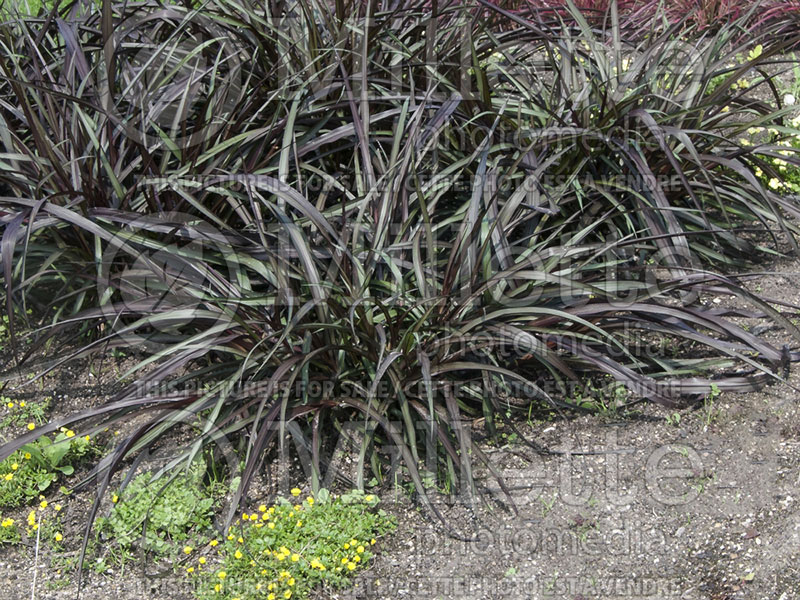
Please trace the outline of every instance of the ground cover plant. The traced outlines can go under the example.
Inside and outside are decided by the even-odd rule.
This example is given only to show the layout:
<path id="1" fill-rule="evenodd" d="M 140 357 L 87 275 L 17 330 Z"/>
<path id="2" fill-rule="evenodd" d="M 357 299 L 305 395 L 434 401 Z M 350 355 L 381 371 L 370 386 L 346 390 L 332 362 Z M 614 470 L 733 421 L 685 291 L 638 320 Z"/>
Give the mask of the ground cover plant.
<path id="1" fill-rule="evenodd" d="M 97 532 L 106 550 L 97 565 L 105 567 L 114 562 L 122 563 L 136 556 L 136 551 L 142 551 L 158 559 L 165 558 L 174 560 L 179 557 L 182 548 L 202 544 L 213 532 L 212 526 L 213 508 L 220 495 L 213 485 L 205 485 L 203 481 L 207 471 L 203 462 L 198 460 L 189 470 L 167 485 L 165 480 L 154 480 L 152 471 L 135 476 L 120 494 L 114 492 L 111 498 L 113 506 L 108 516 L 98 519 Z M 115 551 L 108 551 L 108 546 L 113 546 Z"/>
<path id="2" fill-rule="evenodd" d="M 38 498 L 38 505 L 26 512 L 24 523 L 20 522 L 9 516 L 4 516 L 0 522 L 0 544 L 16 545 L 24 542 L 32 546 L 40 544 L 46 544 L 56 552 L 63 550 L 62 542 L 64 538 L 63 533 L 63 524 L 61 518 L 62 505 L 58 503 L 49 503 L 41 494 Z"/>
<path id="3" fill-rule="evenodd" d="M 18 402 L 4 396 L 0 396 L 0 402 L 5 408 L 5 414 L 0 421 L 0 428 L 6 429 L 10 426 L 23 427 L 27 427 L 32 423 L 36 426 L 41 426 L 45 422 L 52 399 L 49 397 L 44 397 L 40 400 L 27 402 L 23 400 Z"/>
<path id="4" fill-rule="evenodd" d="M 224 540 L 211 539 L 205 549 L 185 548 L 192 561 L 184 569 L 197 585 L 197 597 L 201 599 L 264 598 L 271 600 L 282 598 L 304 598 L 315 586 L 324 585 L 336 588 L 345 586 L 352 575 L 368 565 L 376 540 L 394 528 L 394 521 L 382 510 L 374 508 L 380 503 L 376 496 L 355 490 L 336 497 L 323 488 L 314 496 L 299 498 L 302 490 L 293 487 L 290 498 L 281 498 L 272 506 L 260 505 L 251 513 L 244 512 Z"/>
<path id="5" fill-rule="evenodd" d="M 14 507 L 31 501 L 46 491 L 58 480 L 60 475 L 70 475 L 74 473 L 76 464 L 94 454 L 96 450 L 89 435 L 76 437 L 74 431 L 64 428 L 55 436 L 42 435 L 31 443 L 25 445 L 0 462 L 0 507 Z M 26 429 L 35 430 L 34 423 L 30 422 Z"/>
<path id="6" fill-rule="evenodd" d="M 674 407 L 701 401 L 713 390 L 742 391 L 781 378 L 794 356 L 789 348 L 774 348 L 726 317 L 767 315 L 797 335 L 797 329 L 769 303 L 736 285 L 735 272 L 761 257 L 796 248 L 798 202 L 781 187 L 797 165 L 796 124 L 772 73 L 792 66 L 783 56 L 796 42 L 779 18 L 744 42 L 741 21 L 691 36 L 681 23 L 651 26 L 649 35 L 630 37 L 614 10 L 600 27 L 568 5 L 570 20 L 535 21 L 490 3 L 254 3 L 213 0 L 196 9 L 148 2 L 65 5 L 45 19 L 13 20 L 0 26 L 0 79 L 2 252 L 7 312 L 36 322 L 26 353 L 58 341 L 63 352 L 52 365 L 111 348 L 144 351 L 148 357 L 121 376 L 134 381 L 105 405 L 48 423 L 0 449 L 2 458 L 67 426 L 77 433 L 137 422 L 90 475 L 100 484 L 91 522 L 111 488 L 112 475 L 130 460 L 200 416 L 177 466 L 187 467 L 205 446 L 229 442 L 243 463 L 231 505 L 243 509 L 252 482 L 290 434 L 308 454 L 312 493 L 320 493 L 332 453 L 344 437 L 354 440 L 357 460 L 347 482 L 356 488 L 407 478 L 429 510 L 438 511 L 423 483 L 433 477 L 445 489 L 476 491 L 472 461 L 487 462 L 463 422 L 482 419 L 490 436 L 516 415 L 597 407 L 566 392 L 591 377 L 613 380 L 615 409 L 647 400 Z M 705 307 L 702 294 L 736 294 L 751 304 L 751 312 Z M 652 351 L 663 338 L 692 353 Z M 403 471 L 391 471 L 395 452 Z"/>

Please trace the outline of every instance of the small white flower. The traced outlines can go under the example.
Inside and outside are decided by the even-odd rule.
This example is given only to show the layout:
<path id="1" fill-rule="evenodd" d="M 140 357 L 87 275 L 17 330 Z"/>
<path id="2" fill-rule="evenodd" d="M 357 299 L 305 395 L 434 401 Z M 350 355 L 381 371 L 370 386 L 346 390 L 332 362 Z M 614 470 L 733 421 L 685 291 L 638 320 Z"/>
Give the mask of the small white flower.
<path id="1" fill-rule="evenodd" d="M 793 105 L 796 103 L 796 99 L 794 95 L 792 94 L 788 94 L 784 95 L 783 100 L 784 104 L 789 105 Z"/>

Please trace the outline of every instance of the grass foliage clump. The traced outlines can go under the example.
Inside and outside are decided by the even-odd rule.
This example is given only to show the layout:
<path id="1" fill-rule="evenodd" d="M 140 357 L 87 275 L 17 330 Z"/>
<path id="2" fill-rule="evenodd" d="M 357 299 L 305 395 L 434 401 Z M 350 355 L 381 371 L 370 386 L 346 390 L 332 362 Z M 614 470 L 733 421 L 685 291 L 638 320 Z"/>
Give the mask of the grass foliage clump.
<path id="1" fill-rule="evenodd" d="M 524 2 L 499 2 L 495 3 L 521 15 L 530 14 L 541 20 L 557 19 L 575 21 L 574 11 L 579 10 L 585 18 L 594 23 L 602 23 L 615 10 L 627 27 L 628 32 L 632 34 L 655 23 L 665 23 L 672 26 L 680 26 L 687 34 L 702 33 L 733 24 L 748 34 L 760 33 L 765 28 L 778 27 L 785 32 L 796 31 L 800 13 L 800 2 L 795 0 L 574 0 L 528 0 Z"/>
<path id="2" fill-rule="evenodd" d="M 428 503 L 423 470 L 464 491 L 474 490 L 473 461 L 491 463 L 470 438 L 469 422 L 481 419 L 490 435 L 517 411 L 575 409 L 565 390 L 588 377 L 607 377 L 625 387 L 625 404 L 651 400 L 671 407 L 703 398 L 712 388 L 737 392 L 779 379 L 792 356 L 738 326 L 698 300 L 704 294 L 736 294 L 798 335 L 778 311 L 725 276 L 761 257 L 796 248 L 798 202 L 768 184 L 778 171 L 773 158 L 797 166 L 796 148 L 772 140 L 749 146 L 738 141 L 751 128 L 773 128 L 785 137 L 798 134 L 774 82 L 795 39 L 775 35 L 786 23 L 776 21 L 745 46 L 737 22 L 696 36 L 655 19 L 646 35 L 629 36 L 613 9 L 600 27 L 569 6 L 571 20 L 536 21 L 484 2 L 266 2 L 208 0 L 201 9 L 143 1 L 91 8 L 77 1 L 42 20 L 13 20 L 0 26 L 0 78 L 2 254 L 8 310 L 32 308 L 43 322 L 28 353 L 54 339 L 72 344 L 55 364 L 109 347 L 142 350 L 147 358 L 124 375 L 135 381 L 106 404 L 42 428 L 44 434 L 68 422 L 110 427 L 146 415 L 94 472 L 106 490 L 114 470 L 196 415 L 203 423 L 186 450 L 187 463 L 205 445 L 240 439 L 243 468 L 233 504 L 241 504 L 267 456 L 291 434 L 309 457 L 312 486 L 318 490 L 339 436 L 351 435 L 358 443 L 353 485 L 390 478 L 389 445 L 396 450 L 422 501 Z M 665 339 L 696 348 L 691 356 L 654 353 L 650 342 Z M 4 447 L 4 456 L 41 434 L 35 431 Z"/>

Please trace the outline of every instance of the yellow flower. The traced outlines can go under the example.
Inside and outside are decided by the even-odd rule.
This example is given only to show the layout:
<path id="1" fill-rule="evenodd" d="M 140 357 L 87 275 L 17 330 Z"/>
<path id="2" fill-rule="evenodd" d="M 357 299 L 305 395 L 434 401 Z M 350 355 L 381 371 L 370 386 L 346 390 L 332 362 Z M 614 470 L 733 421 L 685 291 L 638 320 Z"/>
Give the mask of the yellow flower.
<path id="1" fill-rule="evenodd" d="M 221 586 L 219 584 L 215 584 L 214 589 L 215 592 L 220 592 L 221 590 Z"/>
<path id="2" fill-rule="evenodd" d="M 249 520 L 249 515 L 247 513 L 243 513 L 241 518 L 246 521 Z"/>
<path id="3" fill-rule="evenodd" d="M 353 562 L 356 563 L 360 562 L 361 558 L 359 555 L 355 555 L 353 559 Z"/>
<path id="4" fill-rule="evenodd" d="M 237 542 L 240 544 L 243 544 L 244 542 L 243 538 L 241 536 L 237 538 Z"/>
<path id="5" fill-rule="evenodd" d="M 84 435 L 84 439 L 87 443 L 88 442 L 91 440 L 90 435 L 86 435 L 85 437 Z"/>
<path id="6" fill-rule="evenodd" d="M 28 423 L 27 428 L 32 431 L 33 430 L 35 429 L 35 424 L 31 422 L 32 423 Z"/>
<path id="7" fill-rule="evenodd" d="M 213 547 L 218 545 L 218 541 L 215 539 L 210 541 L 209 540 L 209 545 Z"/>
<path id="8" fill-rule="evenodd" d="M 189 553 L 190 555 L 193 550 L 193 548 L 192 547 L 187 545 L 183 549 L 184 553 L 188 555 Z"/>
<path id="9" fill-rule="evenodd" d="M 269 514 L 265 513 L 264 513 L 261 518 L 264 522 L 265 521 L 269 519 Z"/>
<path id="10" fill-rule="evenodd" d="M 267 600 L 275 600 L 275 598 L 276 598 L 274 593 L 269 593 L 267 597 Z"/>
<path id="11" fill-rule="evenodd" d="M 314 503 L 315 502 L 313 497 L 309 496 L 306 500 L 309 505 L 313 505 Z"/>
<path id="12" fill-rule="evenodd" d="M 189 566 L 191 567 L 187 567 L 186 571 L 189 573 L 193 573 L 195 569 L 194 568 L 194 567 Z"/>
<path id="13" fill-rule="evenodd" d="M 350 544 L 348 543 L 344 543 L 343 548 L 346 550 L 350 548 Z"/>
<path id="14" fill-rule="evenodd" d="M 26 402 L 24 401 L 20 401 L 19 405 L 22 409 L 23 408 L 26 406 Z"/>
<path id="15" fill-rule="evenodd" d="M 70 430 L 67 430 L 66 434 L 65 434 L 67 438 L 70 438 L 75 436 L 75 435 L 74 431 Z"/>
<path id="16" fill-rule="evenodd" d="M 219 571 L 217 575 L 219 579 L 223 580 L 226 578 L 227 574 L 225 571 Z"/>
<path id="17" fill-rule="evenodd" d="M 275 527 L 275 523 L 273 522 L 269 522 L 267 526 L 268 526 L 269 529 L 274 529 Z"/>
<path id="18" fill-rule="evenodd" d="M 41 509 L 45 509 L 48 505 L 48 503 L 46 500 L 42 500 L 40 503 L 40 507 Z"/>
<path id="19" fill-rule="evenodd" d="M 237 550 L 234 555 L 236 559 L 241 559 L 243 555 L 241 552 L 242 551 Z"/>
<path id="20" fill-rule="evenodd" d="M 6 481 L 11 481 L 13 478 L 13 474 L 11 473 L 9 473 L 5 475 L 4 478 Z"/>
<path id="21" fill-rule="evenodd" d="M 372 495 L 366 495 L 365 497 L 365 501 L 367 502 L 371 502 L 374 500 L 374 496 Z"/>
<path id="22" fill-rule="evenodd" d="M 359 545 L 356 550 L 359 553 L 364 553 L 365 549 L 363 545 Z"/>
<path id="23" fill-rule="evenodd" d="M 290 577 L 287 582 L 287 583 L 289 586 L 293 586 L 295 583 L 295 579 L 292 577 Z"/>
<path id="24" fill-rule="evenodd" d="M 356 567 L 356 563 L 354 562 L 348 562 L 347 565 L 348 570 L 354 570 Z"/>
<path id="25" fill-rule="evenodd" d="M 296 524 L 296 527 L 302 527 L 303 522 L 302 520 L 298 520 Z"/>
<path id="26" fill-rule="evenodd" d="M 29 526 L 33 526 L 36 522 L 36 511 L 32 510 L 29 514 L 27 518 L 27 523 L 28 521 Z"/>
<path id="27" fill-rule="evenodd" d="M 27 451 L 24 455 L 24 457 L 26 460 L 30 460 L 31 458 L 31 454 L 28 452 Z"/>
<path id="28" fill-rule="evenodd" d="M 116 503 L 119 501 L 119 497 L 116 493 L 112 495 L 112 503 Z"/>
<path id="29" fill-rule="evenodd" d="M 202 565 L 206 564 L 207 561 L 205 557 L 201 557 L 198 559 L 198 563 Z"/>
<path id="30" fill-rule="evenodd" d="M 341 560 L 342 564 L 346 564 L 348 563 L 348 559 L 347 557 L 343 557 Z"/>
<path id="31" fill-rule="evenodd" d="M 301 490 L 298 488 L 296 487 L 291 490 L 291 494 L 295 497 L 299 496 L 301 494 Z"/>
<path id="32" fill-rule="evenodd" d="M 293 593 L 289 590 L 288 590 L 283 594 L 284 598 L 288 599 L 291 598 L 292 594 Z"/>
<path id="33" fill-rule="evenodd" d="M 291 555 L 291 561 L 294 562 L 298 562 L 300 557 L 299 556 L 299 555 L 295 553 Z"/>
<path id="34" fill-rule="evenodd" d="M 14 524 L 14 520 L 10 518 L 5 518 L 0 525 L 4 528 L 10 527 Z"/>
<path id="35" fill-rule="evenodd" d="M 8 401 L 7 406 L 9 409 L 14 408 L 14 404 L 13 402 L 9 402 Z"/>
<path id="36" fill-rule="evenodd" d="M 266 506 L 262 504 L 258 507 L 258 511 L 263 513 L 266 512 L 267 508 Z"/>

